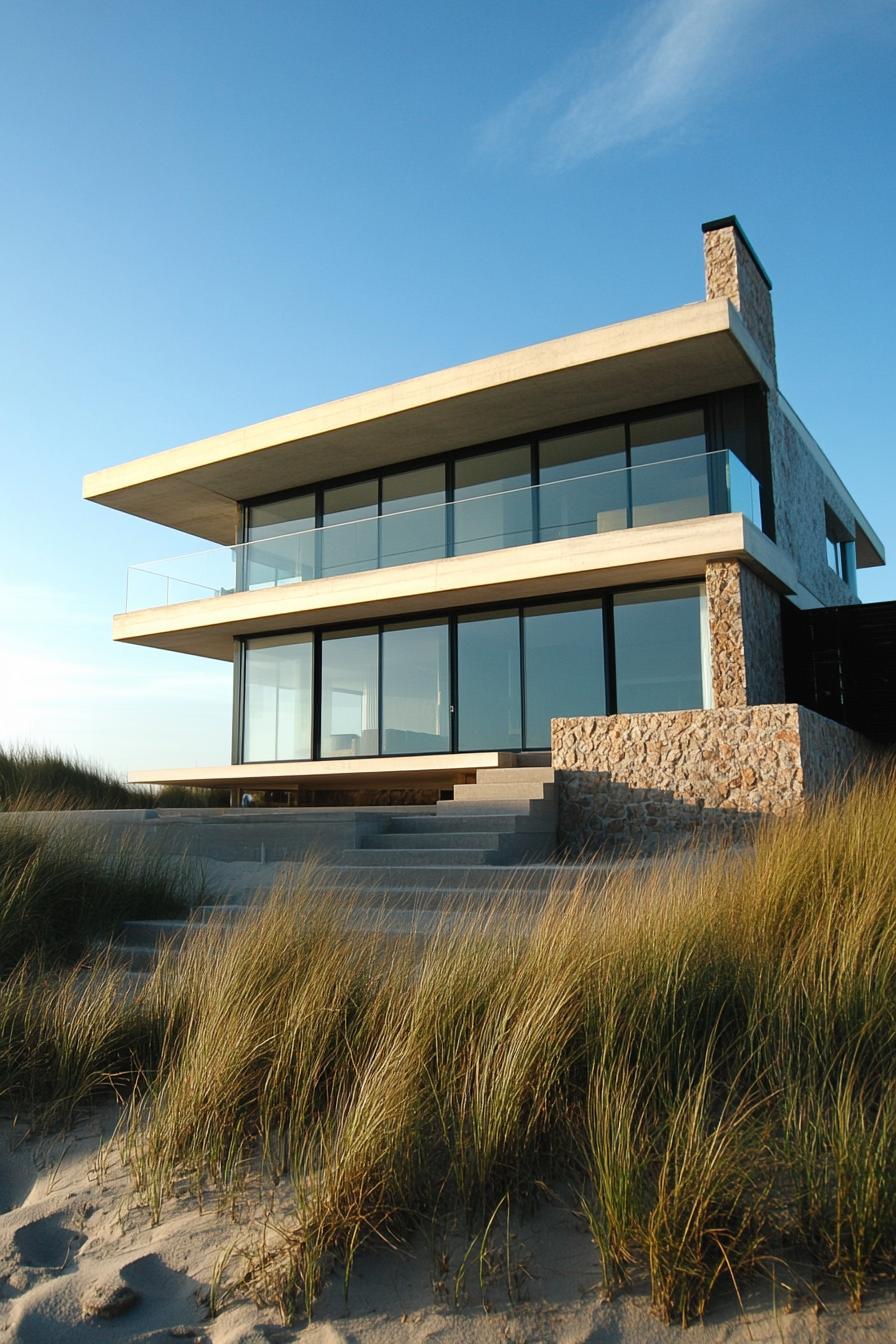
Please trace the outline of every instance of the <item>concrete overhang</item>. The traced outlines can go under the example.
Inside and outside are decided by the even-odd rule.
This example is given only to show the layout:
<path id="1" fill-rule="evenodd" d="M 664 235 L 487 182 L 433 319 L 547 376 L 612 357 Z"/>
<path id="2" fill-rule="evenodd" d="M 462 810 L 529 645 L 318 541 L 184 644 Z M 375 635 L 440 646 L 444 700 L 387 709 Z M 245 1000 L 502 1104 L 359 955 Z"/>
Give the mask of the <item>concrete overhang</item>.
<path id="1" fill-rule="evenodd" d="M 403 784 L 440 786 L 475 779 L 475 772 L 480 769 L 512 766 L 517 760 L 517 753 L 492 751 L 412 756 L 280 762 L 132 771 L 128 775 L 129 782 L 136 784 L 179 785 L 210 787 L 230 787 L 237 786 L 278 789 L 305 787 L 344 789 L 373 785 L 399 787 Z"/>
<path id="2" fill-rule="evenodd" d="M 789 557 L 741 514 L 728 514 L 540 543 L 238 593 L 117 615 L 113 619 L 113 637 L 119 641 L 228 660 L 233 656 L 233 638 L 361 620 L 397 618 L 482 603 L 528 599 L 630 584 L 645 584 L 700 576 L 710 559 L 741 558 L 782 592 L 794 592 L 797 584 L 795 568 Z"/>
<path id="3" fill-rule="evenodd" d="M 234 542 L 240 500 L 532 431 L 761 381 L 774 386 L 774 375 L 728 299 L 715 299 L 541 343 L 323 404 L 92 473 L 84 479 L 84 498 L 223 544 Z"/>

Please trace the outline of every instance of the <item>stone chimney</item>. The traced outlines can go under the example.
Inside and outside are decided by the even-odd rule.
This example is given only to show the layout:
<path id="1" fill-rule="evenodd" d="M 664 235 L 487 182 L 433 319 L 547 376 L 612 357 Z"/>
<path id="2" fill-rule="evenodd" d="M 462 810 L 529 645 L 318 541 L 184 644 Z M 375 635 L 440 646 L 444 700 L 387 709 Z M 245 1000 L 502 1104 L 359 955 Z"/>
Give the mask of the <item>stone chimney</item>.
<path id="1" fill-rule="evenodd" d="M 771 295 L 772 283 L 735 216 L 703 223 L 706 288 L 706 299 L 728 298 L 738 310 L 744 322 L 775 374 L 776 370 L 774 328 Z"/>

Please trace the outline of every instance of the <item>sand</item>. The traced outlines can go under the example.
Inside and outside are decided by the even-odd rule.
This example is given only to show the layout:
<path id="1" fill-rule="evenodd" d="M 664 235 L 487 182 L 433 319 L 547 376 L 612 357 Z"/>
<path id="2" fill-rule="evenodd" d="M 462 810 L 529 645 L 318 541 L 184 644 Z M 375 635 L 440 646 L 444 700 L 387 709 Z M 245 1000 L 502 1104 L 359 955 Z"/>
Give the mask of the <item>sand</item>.
<path id="1" fill-rule="evenodd" d="M 401 1251 L 376 1246 L 358 1257 L 346 1303 L 338 1270 L 328 1278 L 310 1326 L 282 1327 L 276 1315 L 237 1295 L 213 1318 L 209 1318 L 209 1290 L 216 1268 L 257 1225 L 240 1223 L 187 1197 L 167 1203 L 158 1227 L 134 1202 L 129 1179 L 110 1140 L 117 1115 L 108 1109 L 62 1138 L 35 1139 L 11 1124 L 0 1130 L 0 1336 L 29 1344 L 194 1339 L 220 1344 L 255 1344 L 302 1339 L 313 1344 L 454 1340 L 480 1344 L 490 1341 L 603 1341 L 619 1344 L 667 1344 L 683 1334 L 653 1319 L 643 1283 L 607 1303 L 600 1299 L 596 1254 L 584 1226 L 571 1210 L 551 1205 L 509 1227 L 502 1216 L 495 1219 L 490 1253 L 483 1263 L 458 1229 L 439 1227 Z M 880 1290 L 858 1316 L 850 1313 L 835 1292 L 826 1293 L 822 1311 L 807 1288 L 790 1294 L 782 1283 L 752 1285 L 741 1309 L 733 1293 L 722 1293 L 703 1323 L 689 1331 L 708 1344 L 807 1344 L 812 1341 L 865 1344 L 896 1340 L 896 1294 Z M 274 1218 L 288 1217 L 288 1193 L 284 1188 Z"/>

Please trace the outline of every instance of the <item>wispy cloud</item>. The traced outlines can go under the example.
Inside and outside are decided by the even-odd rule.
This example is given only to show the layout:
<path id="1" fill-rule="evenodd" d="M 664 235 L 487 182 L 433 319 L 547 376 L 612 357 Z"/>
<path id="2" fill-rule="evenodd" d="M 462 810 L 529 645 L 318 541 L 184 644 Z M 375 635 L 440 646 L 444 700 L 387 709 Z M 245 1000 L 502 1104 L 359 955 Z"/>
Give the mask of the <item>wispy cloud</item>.
<path id="1" fill-rule="evenodd" d="M 726 88 L 742 87 L 759 52 L 771 46 L 773 28 L 780 39 L 782 26 L 793 23 L 771 0 L 644 0 L 631 8 L 623 21 L 605 32 L 599 44 L 579 52 L 515 98 L 480 128 L 479 149 L 488 155 L 504 158 L 530 157 L 541 167 L 552 169 L 568 167 L 626 145 L 675 132 Z M 817 16 L 829 22 L 832 15 L 823 0 Z"/>

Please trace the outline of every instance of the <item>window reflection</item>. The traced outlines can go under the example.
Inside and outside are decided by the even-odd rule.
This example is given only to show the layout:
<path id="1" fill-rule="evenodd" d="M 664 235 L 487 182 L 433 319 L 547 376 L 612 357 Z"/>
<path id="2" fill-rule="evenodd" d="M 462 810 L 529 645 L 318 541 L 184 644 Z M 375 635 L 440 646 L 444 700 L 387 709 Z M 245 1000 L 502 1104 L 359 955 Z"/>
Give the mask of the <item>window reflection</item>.
<path id="1" fill-rule="evenodd" d="M 411 563 L 444 557 L 446 553 L 446 471 L 443 463 L 385 476 L 382 480 L 382 517 L 380 523 L 380 558 L 383 566 Z"/>
<path id="2" fill-rule="evenodd" d="M 352 630 L 325 635 L 321 642 L 321 756 L 325 758 L 379 755 L 378 634 L 376 630 Z"/>
<path id="3" fill-rule="evenodd" d="M 313 491 L 281 500 L 250 506 L 247 511 L 247 540 L 252 544 L 245 547 L 243 585 L 251 589 L 273 586 L 315 578 L 314 534 L 315 520 L 315 496 Z"/>
<path id="4" fill-rule="evenodd" d="M 413 754 L 448 751 L 450 747 L 450 672 L 448 624 L 446 620 L 436 620 L 414 625 L 385 626 L 382 637 L 382 717 L 384 754 Z"/>
<path id="5" fill-rule="evenodd" d="M 313 637 L 309 632 L 295 635 L 257 639 L 247 643 L 244 664 L 244 727 L 243 758 L 246 762 L 310 759 L 312 748 L 312 715 Z"/>
<path id="6" fill-rule="evenodd" d="M 704 516 L 710 513 L 705 433 L 703 411 L 699 409 L 631 422 L 630 430 L 632 526 L 650 525 Z"/>
<path id="7" fill-rule="evenodd" d="M 326 576 L 359 572 L 378 567 L 377 525 L 379 482 L 374 479 L 326 489 L 323 493 L 323 529 L 321 533 L 321 575 Z"/>
<path id="8" fill-rule="evenodd" d="M 616 665 L 617 713 L 628 713 L 699 708 L 710 704 L 707 634 L 703 585 L 693 584 L 618 594 L 613 601 Z"/>
<path id="9" fill-rule="evenodd" d="M 521 744 L 520 626 L 517 612 L 491 612 L 459 618 L 457 628 L 458 705 L 458 750 L 519 748 Z"/>
<path id="10" fill-rule="evenodd" d="M 529 543 L 532 539 L 532 497 L 528 488 L 531 484 L 531 453 L 528 445 L 499 450 L 460 459 L 455 464 L 455 483 L 453 513 L 454 551 L 456 555 L 481 552 Z"/>
<path id="11" fill-rule="evenodd" d="M 527 606 L 523 613 L 525 692 L 525 744 L 528 749 L 542 749 L 550 746 L 550 722 L 552 718 L 605 714 L 606 708 L 604 669 L 602 604 L 598 601 Z"/>
<path id="12" fill-rule="evenodd" d="M 619 424 L 582 433 L 541 440 L 539 444 L 539 535 L 541 540 L 562 539 L 627 527 L 627 481 L 624 425 Z"/>

